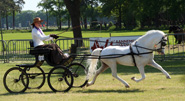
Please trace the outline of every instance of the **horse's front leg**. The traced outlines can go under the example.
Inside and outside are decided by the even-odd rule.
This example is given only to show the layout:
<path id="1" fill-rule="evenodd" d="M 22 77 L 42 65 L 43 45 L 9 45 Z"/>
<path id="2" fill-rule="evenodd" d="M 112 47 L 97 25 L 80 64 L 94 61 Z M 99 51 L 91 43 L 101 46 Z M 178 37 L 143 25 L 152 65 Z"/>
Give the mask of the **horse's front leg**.
<path id="1" fill-rule="evenodd" d="M 138 69 L 141 75 L 141 78 L 139 79 L 134 78 L 136 77 L 132 77 L 131 79 L 137 82 L 141 81 L 141 80 L 145 79 L 145 77 L 144 66 L 138 66 Z"/>
<path id="2" fill-rule="evenodd" d="M 171 79 L 170 75 L 158 64 L 153 60 L 152 61 L 149 65 L 160 70 L 164 75 L 166 75 L 167 80 L 168 79 Z"/>

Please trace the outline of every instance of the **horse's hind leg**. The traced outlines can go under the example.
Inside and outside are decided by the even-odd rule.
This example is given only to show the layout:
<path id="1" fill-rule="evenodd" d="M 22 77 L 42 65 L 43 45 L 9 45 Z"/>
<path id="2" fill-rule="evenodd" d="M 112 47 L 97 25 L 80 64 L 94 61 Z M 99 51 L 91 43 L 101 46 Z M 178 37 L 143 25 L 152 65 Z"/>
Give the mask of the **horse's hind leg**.
<path id="1" fill-rule="evenodd" d="M 160 70 L 165 76 L 166 74 L 166 78 L 171 79 L 170 75 L 158 64 L 153 60 L 152 61 L 149 65 Z"/>
<path id="2" fill-rule="evenodd" d="M 117 64 L 111 64 L 111 66 L 109 65 L 111 69 L 112 73 L 112 76 L 120 81 L 124 84 L 126 88 L 129 88 L 130 87 L 128 83 L 122 79 L 117 75 Z"/>
<path id="3" fill-rule="evenodd" d="M 97 71 L 92 81 L 87 83 L 87 86 L 93 85 L 94 84 L 97 77 L 100 73 L 105 71 L 108 67 L 105 63 L 101 62 L 103 63 L 101 63 L 102 65 Z"/>

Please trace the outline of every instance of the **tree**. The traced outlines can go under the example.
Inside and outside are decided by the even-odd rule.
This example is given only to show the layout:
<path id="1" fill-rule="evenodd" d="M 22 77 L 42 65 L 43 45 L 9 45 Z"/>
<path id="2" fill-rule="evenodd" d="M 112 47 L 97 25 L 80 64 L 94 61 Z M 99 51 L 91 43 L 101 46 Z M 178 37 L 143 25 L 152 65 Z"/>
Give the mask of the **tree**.
<path id="1" fill-rule="evenodd" d="M 0 5 L 1 3 L 0 8 L 1 14 L 4 15 L 2 16 L 6 18 L 6 23 L 7 31 L 9 29 L 8 24 L 8 16 L 10 13 L 9 14 L 10 8 L 10 4 L 11 6 L 13 2 L 11 1 L 13 0 L 1 0 L 0 3 L 1 1 Z"/>
<path id="2" fill-rule="evenodd" d="M 50 1 L 52 0 L 43 0 L 45 1 L 41 1 L 38 5 L 39 7 L 43 7 L 44 10 L 45 8 L 46 13 L 47 21 L 46 19 L 47 23 L 47 28 L 48 30 L 49 20 L 48 22 L 49 15 L 49 11 L 47 11 L 51 8 L 50 4 L 51 2 Z"/>
<path id="3" fill-rule="evenodd" d="M 57 22 L 56 20 L 58 27 L 58 29 L 61 29 L 62 27 L 61 23 L 62 25 L 62 14 L 63 16 L 66 12 L 64 8 L 64 4 L 63 0 L 44 0 L 42 1 L 37 5 L 44 8 L 42 9 L 46 9 L 47 19 L 47 23 L 48 21 L 48 14 L 50 13 L 52 15 L 56 16 L 56 18 Z"/>
<path id="4" fill-rule="evenodd" d="M 80 6 L 81 0 L 64 0 L 65 5 L 66 3 L 66 8 L 67 8 L 71 17 L 73 32 L 74 38 L 82 38 L 82 36 L 80 24 Z M 79 41 L 75 41 L 75 44 L 79 46 L 82 46 L 82 41 L 81 40 Z"/>
<path id="5" fill-rule="evenodd" d="M 107 17 L 114 15 L 116 16 L 117 20 L 117 24 L 115 25 L 119 26 L 120 29 L 122 26 L 121 27 L 122 17 L 123 12 L 122 14 L 123 10 L 122 12 L 122 6 L 124 1 L 122 0 L 100 0 L 102 3 L 102 11 L 104 15 L 105 16 L 109 16 Z"/>
<path id="6" fill-rule="evenodd" d="M 92 25 L 96 25 L 98 24 L 97 19 L 97 17 L 100 17 L 99 9 L 99 5 L 97 4 L 99 4 L 99 0 L 82 0 L 80 7 L 80 11 L 82 20 L 81 23 L 83 20 L 83 23 L 86 30 L 87 28 L 87 19 L 90 18 L 91 20 L 91 25 L 94 21 L 95 24 Z M 93 26 L 95 27 L 97 26 Z"/>
<path id="7" fill-rule="evenodd" d="M 11 6 L 11 7 L 13 11 L 13 29 L 15 29 L 15 12 L 20 12 L 23 6 L 23 4 L 24 4 L 26 3 L 22 0 L 14 0 L 14 1 Z"/>
<path id="8" fill-rule="evenodd" d="M 22 0 L 1 0 L 0 2 L 0 6 L 1 10 L 0 8 L 1 14 L 2 14 L 6 15 L 3 17 L 6 17 L 6 25 L 7 29 L 9 29 L 8 24 L 8 17 L 11 13 L 12 11 L 13 17 L 13 30 L 15 27 L 15 12 L 17 11 L 21 11 L 22 5 L 23 7 L 24 1 Z"/>

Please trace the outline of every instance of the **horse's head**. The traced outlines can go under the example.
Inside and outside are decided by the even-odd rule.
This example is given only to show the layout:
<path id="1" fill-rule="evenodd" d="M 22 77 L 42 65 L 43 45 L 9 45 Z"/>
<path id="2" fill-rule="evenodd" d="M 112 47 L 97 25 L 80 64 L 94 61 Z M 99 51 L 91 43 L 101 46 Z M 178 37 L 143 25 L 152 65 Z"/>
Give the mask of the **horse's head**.
<path id="1" fill-rule="evenodd" d="M 136 47 L 143 48 L 145 50 L 156 51 L 160 54 L 164 54 L 165 53 L 164 51 L 165 47 L 167 44 L 167 35 L 163 32 L 159 30 L 151 30 L 149 31 L 144 35 L 139 38 L 134 42 Z"/>
<path id="2" fill-rule="evenodd" d="M 174 32 L 182 29 L 178 26 L 172 25 L 174 26 L 170 26 L 169 31 L 169 33 Z"/>
<path id="3" fill-rule="evenodd" d="M 162 55 L 166 54 L 165 53 L 165 48 L 164 48 L 167 44 L 167 39 L 168 39 L 166 34 L 165 34 L 160 41 L 156 44 L 155 44 L 154 48 L 155 47 L 157 52 Z"/>

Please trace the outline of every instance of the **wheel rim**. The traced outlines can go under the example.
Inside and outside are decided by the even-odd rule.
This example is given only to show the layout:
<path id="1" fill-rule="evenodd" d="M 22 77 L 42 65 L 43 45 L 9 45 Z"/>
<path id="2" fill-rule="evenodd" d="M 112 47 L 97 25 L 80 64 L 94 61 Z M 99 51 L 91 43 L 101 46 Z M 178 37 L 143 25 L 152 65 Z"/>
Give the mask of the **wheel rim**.
<path id="1" fill-rule="evenodd" d="M 86 73 L 87 73 L 84 66 L 78 63 L 74 63 L 68 66 L 69 69 L 72 73 L 74 80 L 73 87 L 81 87 L 85 86 L 86 82 L 87 84 L 86 79 Z"/>
<path id="2" fill-rule="evenodd" d="M 7 90 L 12 93 L 23 92 L 27 89 L 29 81 L 28 82 L 28 78 L 26 74 L 22 70 L 18 68 L 13 68 L 15 69 L 9 69 L 11 70 L 7 71 L 4 77 L 4 85 Z"/>
<path id="3" fill-rule="evenodd" d="M 70 71 L 65 70 L 67 69 L 61 68 L 55 68 L 51 70 L 48 76 L 48 83 L 51 89 L 55 92 L 65 92 L 67 91 L 71 88 L 73 83 L 73 79 L 72 74 L 68 73 Z"/>
<path id="4" fill-rule="evenodd" d="M 30 68 L 29 70 L 26 70 L 26 72 L 29 78 L 29 87 L 27 88 L 32 89 L 39 89 L 44 85 L 45 81 L 45 74 L 43 70 L 41 69 L 43 68 L 37 67 L 32 67 L 34 68 Z"/>

